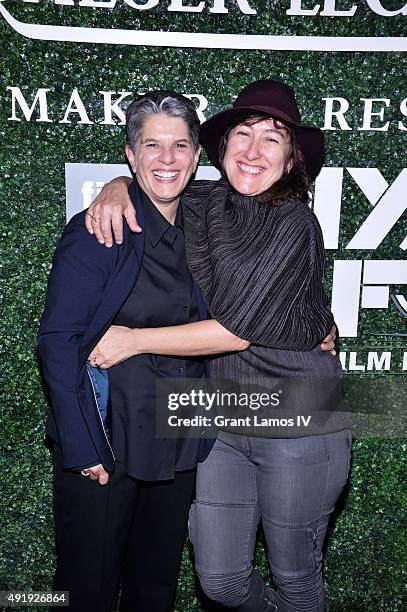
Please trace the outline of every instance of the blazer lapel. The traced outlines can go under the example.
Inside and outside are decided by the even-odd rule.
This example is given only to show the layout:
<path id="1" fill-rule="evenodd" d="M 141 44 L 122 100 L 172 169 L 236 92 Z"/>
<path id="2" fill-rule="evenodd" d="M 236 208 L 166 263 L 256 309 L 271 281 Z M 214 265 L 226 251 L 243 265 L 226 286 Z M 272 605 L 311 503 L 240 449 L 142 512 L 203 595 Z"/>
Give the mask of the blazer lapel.
<path id="1" fill-rule="evenodd" d="M 138 185 L 134 180 L 129 187 L 129 195 L 135 209 L 137 218 L 137 222 L 143 230 L 141 234 L 132 233 L 131 238 L 133 242 L 133 246 L 136 252 L 137 257 L 140 267 L 143 257 L 145 242 L 145 219 Z"/>
<path id="2" fill-rule="evenodd" d="M 133 182 L 129 188 L 129 194 L 137 215 L 137 221 L 144 231 L 139 234 L 131 232 L 126 224 L 124 228 L 124 244 L 117 248 L 122 250 L 117 268 L 110 282 L 103 299 L 84 337 L 80 355 L 81 361 L 85 361 L 90 351 L 95 345 L 108 327 L 128 296 L 137 279 L 143 257 L 145 241 L 145 220 L 137 183 Z"/>

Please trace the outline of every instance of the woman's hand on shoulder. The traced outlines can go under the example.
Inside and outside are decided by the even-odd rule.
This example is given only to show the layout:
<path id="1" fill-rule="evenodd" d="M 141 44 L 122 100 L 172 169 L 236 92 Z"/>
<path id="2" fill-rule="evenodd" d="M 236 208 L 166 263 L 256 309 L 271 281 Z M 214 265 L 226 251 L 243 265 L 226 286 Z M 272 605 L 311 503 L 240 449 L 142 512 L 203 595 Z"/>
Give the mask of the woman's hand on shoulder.
<path id="1" fill-rule="evenodd" d="M 131 182 L 131 178 L 122 176 L 114 179 L 105 185 L 87 211 L 85 218 L 86 228 L 90 234 L 94 234 L 98 241 L 108 247 L 113 246 L 113 234 L 116 243 L 120 245 L 123 241 L 123 216 L 124 216 L 131 231 L 139 233 L 143 230 L 137 223 L 135 211 L 132 203 L 128 194 L 128 187 Z"/>

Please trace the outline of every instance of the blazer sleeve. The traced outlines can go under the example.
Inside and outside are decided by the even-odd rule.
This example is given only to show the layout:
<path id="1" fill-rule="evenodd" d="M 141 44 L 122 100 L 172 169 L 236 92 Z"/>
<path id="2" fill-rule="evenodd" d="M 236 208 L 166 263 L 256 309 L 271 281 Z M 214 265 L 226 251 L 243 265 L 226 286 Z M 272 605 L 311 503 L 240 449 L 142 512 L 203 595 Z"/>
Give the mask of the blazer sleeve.
<path id="1" fill-rule="evenodd" d="M 117 247 L 108 249 L 98 243 L 94 236 L 88 235 L 84 225 L 82 212 L 71 220 L 64 232 L 54 255 L 53 264 L 49 279 L 45 307 L 40 326 L 38 338 L 38 349 L 42 363 L 44 376 L 48 384 L 56 426 L 63 453 L 63 463 L 65 468 L 76 468 L 101 462 L 82 414 L 77 395 L 78 357 L 80 342 L 101 300 L 117 255 Z"/>

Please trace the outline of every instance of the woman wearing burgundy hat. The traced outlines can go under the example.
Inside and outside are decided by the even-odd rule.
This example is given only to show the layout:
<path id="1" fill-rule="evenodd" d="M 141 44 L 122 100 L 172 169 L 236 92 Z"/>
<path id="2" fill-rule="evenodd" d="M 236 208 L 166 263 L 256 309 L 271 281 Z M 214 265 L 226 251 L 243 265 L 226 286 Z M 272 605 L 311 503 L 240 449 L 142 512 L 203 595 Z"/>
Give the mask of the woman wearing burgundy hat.
<path id="1" fill-rule="evenodd" d="M 224 175 L 216 184 L 200 182 L 191 184 L 183 197 L 187 257 L 190 270 L 201 289 L 213 319 L 239 337 L 251 343 L 247 350 L 217 357 L 211 360 L 211 375 L 217 380 L 281 379 L 282 407 L 294 415 L 293 422 L 276 419 L 261 435 L 243 428 L 221 432 L 208 458 L 199 466 L 196 499 L 190 514 L 190 535 L 195 551 L 196 567 L 202 588 L 209 597 L 236 611 L 319 612 L 325 610 L 322 575 L 322 550 L 330 515 L 348 477 L 351 440 L 348 421 L 334 407 L 336 390 L 325 382 L 341 379 L 340 359 L 319 347 L 334 323 L 323 289 L 323 241 L 318 221 L 308 206 L 308 187 L 321 168 L 324 152 L 323 131 L 302 124 L 292 88 L 281 82 L 261 79 L 241 91 L 233 107 L 214 115 L 201 126 L 201 141 L 211 161 Z M 94 354 L 104 368 L 138 353 L 172 354 L 184 345 L 198 355 L 204 350 L 198 341 L 193 350 L 189 345 L 195 323 L 168 328 L 145 329 L 111 328 Z M 262 523 L 274 585 L 268 587 L 252 564 L 258 523 Z M 110 206 L 97 204 L 90 209 L 94 232 L 102 239 L 98 219 Z M 131 228 L 137 230 L 134 214 L 123 199 L 125 214 Z M 312 414 L 309 425 L 297 426 L 297 416 Z"/>

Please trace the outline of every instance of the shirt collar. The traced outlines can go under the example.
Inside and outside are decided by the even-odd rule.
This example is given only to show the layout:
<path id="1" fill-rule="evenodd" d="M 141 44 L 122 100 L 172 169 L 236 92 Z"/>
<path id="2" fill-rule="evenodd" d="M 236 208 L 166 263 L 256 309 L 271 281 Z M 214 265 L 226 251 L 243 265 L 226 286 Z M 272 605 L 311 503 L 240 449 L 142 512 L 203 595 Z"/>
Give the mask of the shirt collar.
<path id="1" fill-rule="evenodd" d="M 147 195 L 140 189 L 141 196 L 146 222 L 146 232 L 153 247 L 157 245 L 167 231 L 171 231 L 174 232 L 176 226 L 183 230 L 183 218 L 181 206 L 178 206 L 174 227 L 171 225 L 160 212 Z"/>

